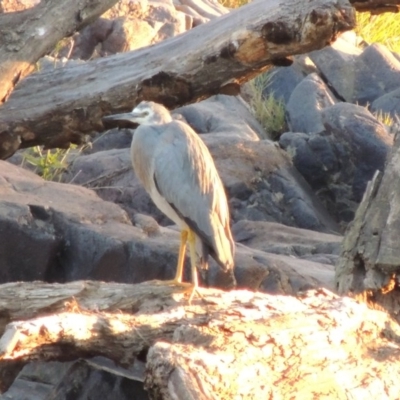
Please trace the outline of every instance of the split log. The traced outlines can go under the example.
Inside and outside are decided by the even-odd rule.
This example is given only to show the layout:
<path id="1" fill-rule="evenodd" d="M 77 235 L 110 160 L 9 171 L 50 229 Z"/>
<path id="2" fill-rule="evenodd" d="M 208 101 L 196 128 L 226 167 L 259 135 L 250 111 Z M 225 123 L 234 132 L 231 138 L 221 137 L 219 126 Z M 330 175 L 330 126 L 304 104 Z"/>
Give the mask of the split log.
<path id="1" fill-rule="evenodd" d="M 62 1 L 54 0 L 42 0 L 39 4 L 29 9 L 18 12 L 0 14 L 0 104 L 5 101 L 19 80 L 32 72 L 38 59 L 50 52 L 62 38 L 72 35 L 76 31 L 81 29 L 92 22 L 118 1 L 116 0 L 66 0 Z"/>
<path id="2" fill-rule="evenodd" d="M 26 78 L 14 91 L 7 102 L 0 109 L 0 158 L 7 158 L 18 148 L 21 141 L 21 148 L 43 143 L 47 147 L 66 147 L 71 143 L 81 143 L 84 134 L 104 129 L 100 118 L 107 114 L 130 110 L 141 100 L 152 100 L 162 103 L 171 108 L 198 100 L 219 93 L 237 93 L 241 84 L 263 71 L 272 63 L 289 62 L 287 57 L 319 49 L 332 42 L 339 33 L 353 28 L 355 24 L 354 10 L 346 0 L 321 0 L 310 2 L 299 0 L 255 1 L 241 8 L 178 36 L 149 47 L 130 52 L 88 62 L 82 65 L 68 66 L 53 71 L 34 74 Z"/>
<path id="3" fill-rule="evenodd" d="M 336 269 L 336 283 L 340 294 L 352 294 L 364 297 L 368 301 L 379 305 L 389 311 L 400 322 L 400 248 L 399 244 L 400 230 L 400 192 L 398 184 L 400 177 L 400 135 L 397 133 L 394 145 L 383 175 L 377 173 L 374 178 L 369 184 L 353 221 L 350 225 L 345 235 L 342 246 L 343 250 Z"/>
<path id="4" fill-rule="evenodd" d="M 36 318 L 11 322 L 5 327 L 0 340 L 0 370 L 7 368 L 7 360 L 29 361 L 35 359 L 47 360 L 54 359 L 62 360 L 91 355 L 104 355 L 122 364 L 130 364 L 137 354 L 148 351 L 145 383 L 151 397 L 159 399 L 298 398 L 368 398 L 391 399 L 397 398 L 400 367 L 397 359 L 400 354 L 400 328 L 386 313 L 372 309 L 349 298 L 341 298 L 325 290 L 310 291 L 298 298 L 241 291 L 224 292 L 213 289 L 201 289 L 202 298 L 197 297 L 191 305 L 174 288 L 152 283 L 133 285 L 93 282 L 75 282 L 64 285 L 37 283 L 13 283 L 0 286 L 0 302 L 5 318 L 11 320 L 32 314 Z"/>
<path id="5" fill-rule="evenodd" d="M 383 13 L 390 12 L 398 13 L 400 9 L 400 1 L 398 0 L 389 1 L 385 0 L 349 0 L 355 9 L 360 12 L 369 12 L 373 15 L 378 15 Z"/>

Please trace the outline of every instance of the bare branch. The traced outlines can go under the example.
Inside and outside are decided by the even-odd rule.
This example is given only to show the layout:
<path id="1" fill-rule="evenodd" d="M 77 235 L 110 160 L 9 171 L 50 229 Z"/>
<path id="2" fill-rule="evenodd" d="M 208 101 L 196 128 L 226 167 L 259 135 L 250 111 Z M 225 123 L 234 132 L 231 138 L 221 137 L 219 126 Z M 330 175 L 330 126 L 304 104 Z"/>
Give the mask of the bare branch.
<path id="1" fill-rule="evenodd" d="M 237 93 L 241 84 L 275 63 L 287 62 L 290 56 L 321 48 L 334 40 L 338 33 L 355 27 L 354 10 L 346 0 L 321 0 L 310 2 L 299 0 L 255 1 L 241 8 L 178 36 L 149 47 L 132 52 L 95 60 L 82 65 L 60 68 L 50 72 L 34 74 L 25 79 L 16 89 L 7 102 L 0 110 L 0 158 L 11 156 L 22 140 L 22 148 L 42 143 L 48 147 L 66 147 L 71 142 L 80 143 L 84 134 L 104 129 L 100 118 L 106 114 L 130 110 L 139 102 L 144 99 L 160 102 L 171 108 L 201 99 L 217 93 Z"/>
<path id="2" fill-rule="evenodd" d="M 51 51 L 60 40 L 71 35 L 93 21 L 116 3 L 118 0 L 43 0 L 38 4 L 31 8 L 20 12 L 0 14 L 0 104 L 6 100 L 16 84 L 33 70 L 38 59 Z"/>

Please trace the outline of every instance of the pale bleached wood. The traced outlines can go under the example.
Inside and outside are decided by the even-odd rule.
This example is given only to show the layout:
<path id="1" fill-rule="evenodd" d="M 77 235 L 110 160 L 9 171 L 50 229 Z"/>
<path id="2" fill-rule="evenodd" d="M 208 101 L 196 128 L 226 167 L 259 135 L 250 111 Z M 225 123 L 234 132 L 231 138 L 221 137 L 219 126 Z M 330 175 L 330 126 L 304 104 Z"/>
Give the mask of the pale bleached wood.
<path id="1" fill-rule="evenodd" d="M 64 284 L 50 284 L 39 281 L 35 282 L 15 282 L 0 285 L 0 335 L 4 332 L 5 325 L 11 321 L 29 319 L 40 315 L 65 311 L 78 304 L 80 309 L 87 311 L 132 311 L 137 309 L 143 304 L 151 305 L 153 297 L 159 302 L 169 303 L 174 301 L 171 296 L 182 291 L 179 287 L 161 285 L 158 281 L 136 285 L 116 283 L 111 282 L 106 284 L 98 281 L 76 281 Z"/>
<path id="2" fill-rule="evenodd" d="M 365 0 L 367 1 L 359 0 L 350 0 L 351 3 L 356 10 L 360 12 L 370 12 L 372 16 L 388 12 L 392 12 L 397 13 L 400 9 L 400 0 L 394 0 L 390 1 L 384 0 Z"/>
<path id="3" fill-rule="evenodd" d="M 385 312 L 374 310 L 349 298 L 341 298 L 325 290 L 309 291 L 299 298 L 241 291 L 224 292 L 212 289 L 201 289 L 202 298 L 197 296 L 190 306 L 184 296 L 173 288 L 154 283 L 131 285 L 100 283 L 77 282 L 63 286 L 39 283 L 15 284 L 6 288 L 0 287 L 0 299 L 22 299 L 24 294 L 29 294 L 37 314 L 36 318 L 8 323 L 0 342 L 0 366 L 13 360 L 52 359 L 64 360 L 89 355 L 104 355 L 126 365 L 132 362 L 136 355 L 148 349 L 146 384 L 152 398 L 175 399 L 281 398 L 322 399 L 375 398 L 384 399 L 397 399 L 400 365 L 397 360 L 400 354 L 400 328 Z M 8 308 L 15 315 L 25 314 L 14 305 Z M 115 310 L 117 304 L 123 305 L 124 312 Z M 94 312 L 95 303 L 99 303 L 99 310 Z M 41 297 L 46 307 L 40 307 Z M 135 305 L 130 311 L 127 304 Z M 53 295 L 56 290 L 64 294 Z M 115 311 L 99 311 L 107 308 Z M 123 304 L 124 292 L 127 303 Z"/>
<path id="4" fill-rule="evenodd" d="M 33 70 L 38 59 L 52 50 L 61 39 L 71 35 L 93 21 L 116 3 L 117 0 L 43 0 L 32 8 L 20 12 L 0 14 L 0 105 L 5 100 L 16 84 L 20 80 Z"/>
<path id="5" fill-rule="evenodd" d="M 400 192 L 398 188 L 398 182 L 400 178 L 400 135 L 397 133 L 393 147 L 383 174 L 377 172 L 372 180 L 368 185 L 362 201 L 357 211 L 354 219 L 347 230 L 343 241 L 342 252 L 338 261 L 336 269 L 335 280 L 339 293 L 346 295 L 352 294 L 363 298 L 375 306 L 382 307 L 392 314 L 396 320 L 400 322 L 400 287 L 399 283 L 400 263 L 400 248 L 399 244 L 400 232 Z"/>
<path id="6" fill-rule="evenodd" d="M 260 0 L 251 3 L 182 34 L 152 46 L 135 51 L 94 60 L 81 65 L 66 66 L 53 71 L 40 73 L 29 76 L 18 86 L 0 110 L 0 132 L 8 132 L 0 137 L 0 159 L 9 156 L 21 140 L 21 147 L 43 144 L 49 147 L 66 147 L 71 142 L 80 143 L 85 134 L 104 129 L 101 119 L 104 115 L 130 110 L 143 99 L 157 101 L 171 108 L 201 99 L 217 93 L 238 93 L 241 84 L 263 71 L 275 63 L 288 63 L 287 57 L 319 49 L 332 42 L 340 32 L 351 29 L 355 25 L 354 10 L 346 0 L 316 0 L 308 3 L 303 0 Z"/>
<path id="7" fill-rule="evenodd" d="M 265 302 L 255 299 L 250 302 L 252 306 L 230 309 L 218 320 L 212 319 L 202 326 L 183 325 L 175 333 L 173 342 L 158 342 L 150 349 L 147 359 L 147 372 L 145 385 L 153 398 L 161 398 L 165 400 L 200 399 L 371 399 L 393 400 L 398 398 L 398 380 L 400 376 L 400 367 L 398 360 L 400 353 L 399 336 L 400 330 L 397 324 L 390 319 L 386 313 L 369 309 L 365 304 L 359 304 L 348 298 L 340 298 L 325 291 L 308 292 L 307 297 L 298 300 L 288 297 L 268 297 Z"/>

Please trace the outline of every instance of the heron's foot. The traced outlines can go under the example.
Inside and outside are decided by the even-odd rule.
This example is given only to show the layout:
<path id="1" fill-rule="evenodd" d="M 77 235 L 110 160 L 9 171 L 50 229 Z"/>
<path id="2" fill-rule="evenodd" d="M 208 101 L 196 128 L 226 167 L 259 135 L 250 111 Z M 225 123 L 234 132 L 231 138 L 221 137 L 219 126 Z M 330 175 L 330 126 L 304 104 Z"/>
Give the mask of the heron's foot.
<path id="1" fill-rule="evenodd" d="M 180 282 L 179 280 L 173 279 L 171 280 L 156 280 L 150 281 L 150 282 L 158 285 L 176 287 L 180 289 L 179 292 L 184 293 L 189 296 L 188 297 L 188 304 L 190 305 L 195 295 L 197 295 L 199 298 L 204 299 L 204 297 L 200 292 L 198 286 L 196 286 L 192 283 L 186 282 Z"/>
<path id="2" fill-rule="evenodd" d="M 174 279 L 170 280 L 159 280 L 157 279 L 155 280 L 148 281 L 148 282 L 156 285 L 169 286 L 173 287 L 174 286 L 178 288 L 184 289 L 183 292 L 189 291 L 193 286 L 193 284 L 188 282 L 182 282 L 179 280 Z"/>
<path id="3" fill-rule="evenodd" d="M 189 295 L 188 300 L 188 304 L 190 305 L 195 295 L 196 295 L 202 299 L 204 299 L 197 286 L 192 283 L 184 282 L 180 282 L 179 280 L 173 279 L 174 280 L 160 281 L 159 280 L 160 284 L 164 284 L 170 286 L 176 286 L 183 289 L 183 293 Z"/>
<path id="4" fill-rule="evenodd" d="M 173 279 L 171 280 L 163 280 L 157 281 L 161 284 L 167 285 L 170 286 L 176 286 L 189 289 L 192 289 L 193 286 L 194 285 L 188 282 L 183 282 L 177 279 Z"/>
<path id="5" fill-rule="evenodd" d="M 204 300 L 204 296 L 200 293 L 198 286 L 191 285 L 191 288 L 190 293 L 188 290 L 189 296 L 188 301 L 189 305 L 190 305 L 195 295 L 197 295 L 200 299 Z"/>

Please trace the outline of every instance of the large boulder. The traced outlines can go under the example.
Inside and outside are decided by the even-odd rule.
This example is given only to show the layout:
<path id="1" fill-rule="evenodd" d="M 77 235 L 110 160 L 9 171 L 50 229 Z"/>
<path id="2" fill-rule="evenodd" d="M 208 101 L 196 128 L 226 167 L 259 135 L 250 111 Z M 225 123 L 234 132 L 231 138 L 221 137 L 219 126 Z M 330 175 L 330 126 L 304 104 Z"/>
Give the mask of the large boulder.
<path id="1" fill-rule="evenodd" d="M 4 400 L 43 400 L 50 399 L 65 400 L 69 399 L 80 400 L 94 399 L 143 400 L 149 400 L 148 393 L 144 390 L 141 375 L 135 370 L 118 367 L 111 361 L 101 357 L 89 360 L 81 359 L 69 362 L 33 362 L 26 365 L 20 372 L 11 386 L 0 398 Z"/>
<path id="2" fill-rule="evenodd" d="M 287 67 L 276 67 L 268 72 L 268 80 L 265 87 L 263 91 L 263 96 L 266 98 L 272 96 L 278 101 L 282 101 L 286 106 L 288 102 L 293 91 L 299 83 L 303 80 L 306 75 L 303 70 L 299 67 L 298 63 L 294 62 L 291 66 Z"/>
<path id="3" fill-rule="evenodd" d="M 371 105 L 371 111 L 384 114 L 389 114 L 393 118 L 400 115 L 400 88 L 391 91 L 376 99 Z"/>
<path id="4" fill-rule="evenodd" d="M 288 116 L 290 130 L 294 132 L 315 133 L 323 131 L 324 129 L 321 118 L 321 110 L 336 103 L 336 99 L 324 82 L 316 73 L 314 73 L 309 75 L 300 82 L 293 91 L 286 108 Z"/>
<path id="5" fill-rule="evenodd" d="M 327 264 L 335 265 L 337 259 L 340 253 L 342 238 L 340 235 L 317 232 L 310 230 L 295 228 L 271 222 L 241 220 L 233 225 L 232 230 L 234 236 L 237 243 L 243 244 L 254 249 L 261 250 L 265 252 L 289 256 L 298 259 L 302 259 Z"/>
<path id="6" fill-rule="evenodd" d="M 362 52 L 362 50 L 354 44 L 340 37 L 331 46 L 327 46 L 320 50 L 309 53 L 309 57 L 314 63 L 318 69 L 319 74 L 323 77 L 325 81 L 334 92 L 337 97 L 341 100 L 351 102 L 354 97 L 356 72 L 355 67 L 356 61 Z"/>
<path id="7" fill-rule="evenodd" d="M 310 134 L 287 132 L 280 137 L 280 145 L 292 155 L 294 164 L 314 190 L 331 215 L 341 224 L 345 227 L 352 219 L 368 182 L 372 177 L 376 170 L 383 170 L 388 152 L 390 151 L 393 139 L 383 124 L 378 121 L 366 108 L 346 103 L 339 103 L 321 110 L 321 118 L 324 128 L 323 132 Z"/>
<path id="8" fill-rule="evenodd" d="M 180 237 L 176 227 L 160 227 L 152 218 L 135 213 L 133 225 L 125 212 L 117 205 L 103 200 L 92 191 L 79 186 L 45 181 L 34 174 L 7 162 L 0 161 L 0 262 L 1 266 L 0 283 L 20 280 L 31 281 L 36 280 L 64 282 L 85 279 L 137 283 L 153 279 L 171 279 L 175 274 Z M 238 247 L 235 259 L 237 286 L 257 290 L 267 290 L 283 293 L 294 293 L 305 288 L 324 286 L 331 288 L 333 277 L 333 266 L 318 264 L 317 273 L 311 269 L 301 267 L 301 272 L 296 271 L 296 260 L 288 256 L 271 254 L 242 245 Z M 230 273 L 225 273 L 210 259 L 210 269 L 202 284 L 230 288 L 235 285 L 235 277 Z M 187 258 L 185 278 L 190 279 L 189 262 Z"/>
<path id="9" fill-rule="evenodd" d="M 355 65 L 355 70 L 356 74 L 354 95 L 351 102 L 363 105 L 371 104 L 373 101 L 391 91 L 400 87 L 400 61 L 383 45 L 375 43 L 367 47 L 358 58 Z"/>
<path id="10" fill-rule="evenodd" d="M 180 34 L 199 25 L 228 12 L 228 10 L 217 2 L 213 3 L 187 1 L 155 0 L 121 0 L 98 19 L 74 35 L 73 40 L 67 43 L 57 51 L 58 56 L 86 60 L 97 57 L 101 57 L 121 52 L 130 51 L 153 44 Z"/>
<path id="11" fill-rule="evenodd" d="M 256 141 L 265 135 L 262 127 L 251 112 L 249 107 L 240 96 L 217 95 L 198 103 L 181 107 L 173 111 L 174 114 L 181 115 L 184 119 L 197 133 L 202 134 L 211 133 L 213 137 L 222 136 L 233 138 L 239 138 Z"/>

